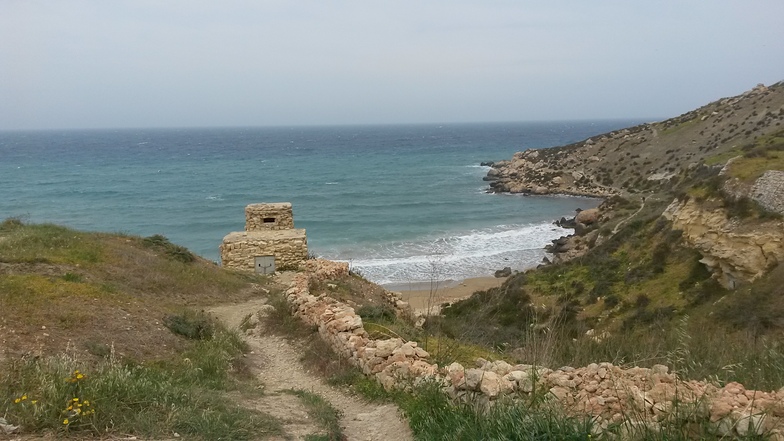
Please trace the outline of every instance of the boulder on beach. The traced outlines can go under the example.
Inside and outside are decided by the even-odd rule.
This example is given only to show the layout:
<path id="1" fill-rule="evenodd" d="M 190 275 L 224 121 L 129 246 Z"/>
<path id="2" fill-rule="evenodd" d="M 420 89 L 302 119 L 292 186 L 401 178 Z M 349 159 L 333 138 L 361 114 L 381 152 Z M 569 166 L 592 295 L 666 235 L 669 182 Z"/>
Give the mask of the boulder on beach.
<path id="1" fill-rule="evenodd" d="M 512 271 L 510 267 L 506 267 L 502 269 L 495 271 L 495 277 L 500 278 L 504 277 L 508 277 L 511 275 Z"/>

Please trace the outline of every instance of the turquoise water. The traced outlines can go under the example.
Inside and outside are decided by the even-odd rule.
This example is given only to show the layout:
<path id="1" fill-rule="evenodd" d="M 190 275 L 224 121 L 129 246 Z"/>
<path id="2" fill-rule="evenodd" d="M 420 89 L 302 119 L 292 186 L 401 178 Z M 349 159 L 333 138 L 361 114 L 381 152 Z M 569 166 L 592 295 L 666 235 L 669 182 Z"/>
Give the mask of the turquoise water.
<path id="1" fill-rule="evenodd" d="M 0 132 L 0 217 L 19 216 L 33 222 L 53 222 L 81 229 L 146 235 L 161 234 L 209 259 L 219 260 L 218 245 L 225 234 L 244 229 L 244 206 L 250 203 L 292 201 L 296 227 L 307 229 L 310 251 L 323 257 L 348 261 L 370 278 L 381 283 L 404 283 L 428 280 L 435 275 L 442 280 L 485 275 L 505 265 L 520 269 L 537 264 L 544 255 L 541 247 L 564 232 L 551 224 L 554 219 L 597 204 L 594 200 L 563 197 L 531 197 L 486 194 L 482 161 L 507 159 L 520 150 L 564 144 L 637 123 L 633 121 L 598 121 L 573 123 L 527 123 L 452 125 L 199 129 L 153 129 L 145 130 Z"/>

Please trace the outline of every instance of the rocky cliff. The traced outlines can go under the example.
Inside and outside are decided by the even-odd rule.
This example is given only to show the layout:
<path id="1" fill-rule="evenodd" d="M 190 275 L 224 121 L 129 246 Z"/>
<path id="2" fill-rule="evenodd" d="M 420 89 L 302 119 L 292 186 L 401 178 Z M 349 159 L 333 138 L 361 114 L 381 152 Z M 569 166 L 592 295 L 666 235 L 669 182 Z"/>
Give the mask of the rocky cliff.
<path id="1" fill-rule="evenodd" d="M 744 222 L 736 218 L 729 218 L 724 208 L 707 208 L 712 204 L 701 204 L 693 200 L 680 201 L 676 200 L 664 211 L 663 216 L 672 222 L 672 228 L 683 231 L 683 237 L 687 243 L 699 251 L 703 256 L 701 262 L 705 264 L 719 282 L 727 289 L 733 289 L 741 283 L 752 282 L 780 263 L 784 261 L 784 222 L 779 220 Z"/>

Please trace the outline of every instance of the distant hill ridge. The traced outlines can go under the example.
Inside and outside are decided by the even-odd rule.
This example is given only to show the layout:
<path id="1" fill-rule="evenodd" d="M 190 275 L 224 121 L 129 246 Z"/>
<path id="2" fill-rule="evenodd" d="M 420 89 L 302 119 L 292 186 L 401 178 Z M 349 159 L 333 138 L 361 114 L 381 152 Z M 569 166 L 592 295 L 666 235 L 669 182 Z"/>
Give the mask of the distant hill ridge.
<path id="1" fill-rule="evenodd" d="M 560 147 L 527 150 L 515 154 L 512 159 L 494 163 L 485 180 L 490 181 L 490 191 L 531 194 L 563 194 L 606 197 L 614 195 L 642 195 L 673 187 L 688 177 L 689 171 L 701 164 L 714 165 L 723 163 L 735 156 L 743 154 L 742 148 L 753 144 L 763 138 L 781 134 L 784 128 L 784 81 L 767 87 L 761 84 L 738 96 L 720 99 L 694 110 L 664 121 L 644 124 L 595 136 L 580 142 Z"/>

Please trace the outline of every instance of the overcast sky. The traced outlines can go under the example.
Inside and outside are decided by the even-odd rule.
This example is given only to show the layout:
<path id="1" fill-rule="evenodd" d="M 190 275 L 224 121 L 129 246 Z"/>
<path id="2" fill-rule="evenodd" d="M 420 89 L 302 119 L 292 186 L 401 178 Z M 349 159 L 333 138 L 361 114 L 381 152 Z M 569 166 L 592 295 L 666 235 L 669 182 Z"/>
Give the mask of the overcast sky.
<path id="1" fill-rule="evenodd" d="M 71 1 L 0 0 L 0 129 L 241 126 L 509 121 L 670 117 L 721 97 L 739 94 L 761 82 L 767 84 L 784 80 L 784 0 L 583 1 L 438 1 L 406 0 L 384 1 L 119 0 Z"/>

